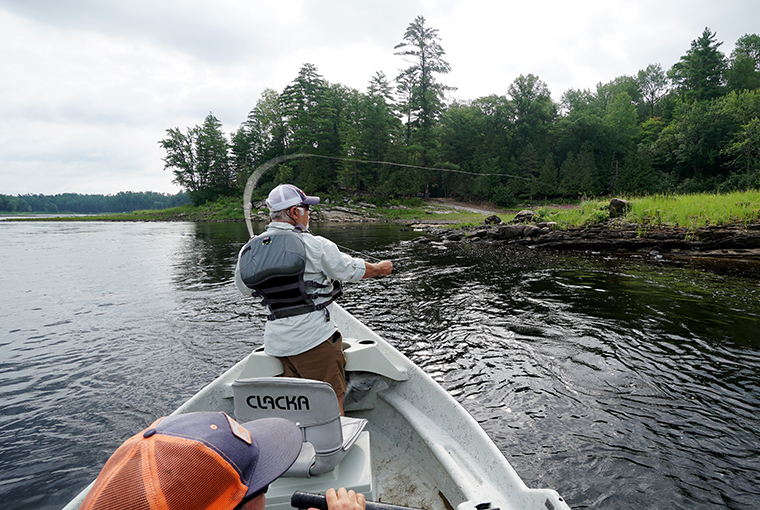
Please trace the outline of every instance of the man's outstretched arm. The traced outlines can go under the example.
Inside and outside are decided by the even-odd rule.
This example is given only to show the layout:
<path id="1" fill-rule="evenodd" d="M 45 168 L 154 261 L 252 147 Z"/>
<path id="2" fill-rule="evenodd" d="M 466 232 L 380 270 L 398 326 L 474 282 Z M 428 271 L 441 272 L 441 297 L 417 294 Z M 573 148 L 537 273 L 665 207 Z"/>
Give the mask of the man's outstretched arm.
<path id="1" fill-rule="evenodd" d="M 391 261 L 386 260 L 378 263 L 370 263 L 365 261 L 365 273 L 363 278 L 368 278 L 377 276 L 382 275 L 390 275 L 393 269 L 393 265 Z"/>

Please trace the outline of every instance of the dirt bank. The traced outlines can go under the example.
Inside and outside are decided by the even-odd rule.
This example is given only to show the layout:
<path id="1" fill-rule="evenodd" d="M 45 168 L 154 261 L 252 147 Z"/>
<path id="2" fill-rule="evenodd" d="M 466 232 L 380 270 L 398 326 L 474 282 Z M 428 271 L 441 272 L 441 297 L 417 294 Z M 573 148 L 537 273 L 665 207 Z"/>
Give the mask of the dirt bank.
<path id="1" fill-rule="evenodd" d="M 469 212 L 484 214 L 505 214 L 511 212 L 507 210 L 498 208 L 495 204 L 487 202 L 478 202 L 476 203 L 462 202 L 446 198 L 430 198 L 428 204 L 457 209 Z"/>

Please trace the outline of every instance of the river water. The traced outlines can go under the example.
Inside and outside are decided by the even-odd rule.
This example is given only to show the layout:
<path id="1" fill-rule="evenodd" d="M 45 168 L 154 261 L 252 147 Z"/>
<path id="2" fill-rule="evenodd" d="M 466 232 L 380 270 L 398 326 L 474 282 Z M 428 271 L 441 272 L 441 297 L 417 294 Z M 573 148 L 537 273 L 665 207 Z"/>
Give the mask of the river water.
<path id="1" fill-rule="evenodd" d="M 422 234 L 393 225 L 314 225 L 314 230 L 347 248 L 395 261 L 394 275 L 347 285 L 342 306 L 391 342 L 444 386 L 483 426 L 528 486 L 556 488 L 573 508 L 722 508 L 745 509 L 760 504 L 760 270 L 756 265 L 655 260 L 586 254 L 569 255 L 471 245 L 414 242 Z M 39 222 L 0 223 L 0 507 L 59 509 L 95 477 L 107 458 L 123 440 L 172 410 L 255 347 L 263 326 L 261 309 L 238 294 L 232 282 L 236 253 L 248 237 L 244 224 Z"/>

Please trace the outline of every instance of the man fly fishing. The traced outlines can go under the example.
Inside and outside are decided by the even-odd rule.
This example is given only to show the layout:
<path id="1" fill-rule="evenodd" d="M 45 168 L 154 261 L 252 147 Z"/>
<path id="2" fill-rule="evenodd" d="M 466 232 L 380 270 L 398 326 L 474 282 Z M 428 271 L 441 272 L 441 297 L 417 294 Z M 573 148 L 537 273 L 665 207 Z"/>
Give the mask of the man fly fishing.
<path id="1" fill-rule="evenodd" d="M 306 195 L 293 184 L 281 184 L 271 191 L 266 202 L 270 212 L 270 223 L 262 234 L 251 239 L 240 251 L 235 272 L 236 287 L 246 296 L 261 297 L 269 310 L 264 335 L 265 354 L 278 358 L 284 366 L 284 376 L 314 379 L 330 383 L 335 391 L 341 415 L 344 414 L 343 402 L 346 391 L 345 364 L 341 335 L 330 314 L 330 304 L 342 294 L 341 281 L 356 282 L 364 278 L 392 274 L 393 262 L 386 260 L 374 263 L 342 253 L 336 244 L 321 236 L 312 235 L 309 231 L 309 207 L 320 202 L 319 197 Z"/>

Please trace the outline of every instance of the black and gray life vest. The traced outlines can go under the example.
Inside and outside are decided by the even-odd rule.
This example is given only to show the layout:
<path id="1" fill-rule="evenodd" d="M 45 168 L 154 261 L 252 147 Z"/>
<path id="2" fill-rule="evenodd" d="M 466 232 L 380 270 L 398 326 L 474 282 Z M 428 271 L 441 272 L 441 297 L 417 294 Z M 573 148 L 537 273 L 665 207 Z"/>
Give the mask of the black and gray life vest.
<path id="1" fill-rule="evenodd" d="M 264 233 L 251 239 L 241 251 L 238 265 L 241 278 L 247 287 L 253 290 L 253 296 L 263 298 L 262 304 L 266 305 L 270 312 L 266 319 L 271 320 L 324 310 L 328 321 L 330 312 L 325 308 L 342 294 L 342 287 L 339 281 L 335 280 L 328 284 L 324 284 L 304 279 L 306 260 L 305 245 L 300 232 L 291 230 L 277 230 Z M 321 297 L 330 299 L 315 305 L 314 300 Z M 314 292 L 331 286 L 332 291 L 324 293 Z"/>

